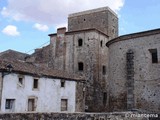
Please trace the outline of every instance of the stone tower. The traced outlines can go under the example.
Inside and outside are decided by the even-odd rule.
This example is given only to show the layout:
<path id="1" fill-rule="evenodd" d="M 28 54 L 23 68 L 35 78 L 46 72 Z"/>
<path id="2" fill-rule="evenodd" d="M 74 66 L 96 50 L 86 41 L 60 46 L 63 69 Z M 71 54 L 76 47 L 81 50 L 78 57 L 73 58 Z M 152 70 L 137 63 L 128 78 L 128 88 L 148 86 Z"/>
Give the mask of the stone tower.
<path id="1" fill-rule="evenodd" d="M 50 34 L 50 45 L 51 53 L 50 67 L 57 70 L 63 70 L 69 72 L 73 74 L 75 73 L 81 75 L 85 77 L 87 82 L 85 91 L 86 95 L 85 99 L 86 107 L 86 111 L 103 111 L 107 110 L 108 100 L 108 95 L 107 91 L 108 85 L 108 49 L 105 45 L 110 39 L 116 37 L 118 34 L 118 19 L 115 13 L 111 11 L 108 7 L 104 7 L 106 8 L 101 8 L 82 12 L 69 15 L 68 22 L 68 30 L 66 33 L 66 28 L 59 28 L 55 34 Z"/>
<path id="2" fill-rule="evenodd" d="M 68 18 L 68 31 L 75 31 L 85 29 L 95 28 L 101 31 L 110 37 L 110 39 L 117 37 L 118 37 L 118 18 L 116 14 L 108 7 L 102 7 L 104 8 L 100 8 L 86 11 L 77 13 L 70 14 Z"/>

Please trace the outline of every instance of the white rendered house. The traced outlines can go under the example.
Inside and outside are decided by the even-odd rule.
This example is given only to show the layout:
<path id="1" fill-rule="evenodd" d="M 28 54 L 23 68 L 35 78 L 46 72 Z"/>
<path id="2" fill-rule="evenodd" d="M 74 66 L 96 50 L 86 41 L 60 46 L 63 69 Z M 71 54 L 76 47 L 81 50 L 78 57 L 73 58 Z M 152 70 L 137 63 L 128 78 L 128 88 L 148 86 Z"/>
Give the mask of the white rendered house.
<path id="1" fill-rule="evenodd" d="M 20 61 L 8 62 L 9 61 L 0 60 L 0 72 L 1 94 L 1 112 L 29 112 L 33 111 L 40 112 L 79 112 L 84 110 L 84 80 L 81 79 L 76 76 L 72 75 L 69 75 L 66 73 L 58 71 L 54 71 L 50 69 L 43 68 L 33 65 L 33 64 Z M 7 70 L 9 69 L 7 65 L 11 65 L 9 66 L 13 70 Z"/>

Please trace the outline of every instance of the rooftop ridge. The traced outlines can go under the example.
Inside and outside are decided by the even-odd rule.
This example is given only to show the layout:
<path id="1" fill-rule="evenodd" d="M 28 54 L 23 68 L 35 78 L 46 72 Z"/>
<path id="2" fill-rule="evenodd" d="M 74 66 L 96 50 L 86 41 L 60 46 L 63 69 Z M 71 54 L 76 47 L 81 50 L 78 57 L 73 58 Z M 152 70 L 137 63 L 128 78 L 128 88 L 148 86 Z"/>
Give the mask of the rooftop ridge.
<path id="1" fill-rule="evenodd" d="M 117 15 L 117 14 L 107 6 L 107 7 L 96 8 L 91 10 L 87 10 L 80 12 L 73 13 L 68 15 L 68 17 L 73 17 L 82 15 L 87 14 L 98 12 L 103 11 L 109 11 L 115 15 L 116 17 Z"/>

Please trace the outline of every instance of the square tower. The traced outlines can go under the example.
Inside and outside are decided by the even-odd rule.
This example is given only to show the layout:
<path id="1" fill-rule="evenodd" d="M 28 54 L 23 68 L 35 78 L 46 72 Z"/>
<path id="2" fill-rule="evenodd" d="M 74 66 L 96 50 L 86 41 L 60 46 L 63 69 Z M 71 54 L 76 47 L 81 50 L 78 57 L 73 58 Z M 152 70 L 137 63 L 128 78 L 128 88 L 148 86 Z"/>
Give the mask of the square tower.
<path id="1" fill-rule="evenodd" d="M 118 18 L 115 12 L 114 12 L 108 7 L 102 7 L 104 8 L 100 8 L 86 11 L 70 14 L 68 18 L 68 31 L 75 31 L 87 29 L 91 29 L 95 28 L 95 29 L 99 30 L 104 33 L 110 37 L 110 39 L 117 37 L 118 37 Z"/>

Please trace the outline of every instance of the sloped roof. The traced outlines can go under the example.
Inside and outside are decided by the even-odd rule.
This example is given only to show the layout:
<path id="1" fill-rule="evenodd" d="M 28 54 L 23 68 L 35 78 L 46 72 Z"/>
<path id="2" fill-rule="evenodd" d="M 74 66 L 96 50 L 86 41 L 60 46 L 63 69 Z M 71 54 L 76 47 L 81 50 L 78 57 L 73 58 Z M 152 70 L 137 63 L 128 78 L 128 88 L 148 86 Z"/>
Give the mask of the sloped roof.
<path id="1" fill-rule="evenodd" d="M 8 60 L 0 59 L 0 71 L 7 71 L 7 65 L 9 65 L 9 64 L 13 67 L 13 71 L 12 72 L 23 74 L 28 74 L 39 77 L 57 78 L 69 80 L 84 80 L 84 78 L 78 75 L 72 74 L 70 74 L 64 71 L 55 70 L 45 67 L 40 67 L 37 63 L 37 65 L 32 63 L 28 63 L 24 61 L 18 60 Z"/>
<path id="2" fill-rule="evenodd" d="M 28 54 L 24 53 L 23 53 L 9 49 L 10 50 L 7 50 L 3 52 L 0 53 L 0 58 L 3 59 L 16 60 L 14 59 L 24 60 L 27 55 L 28 57 Z"/>

